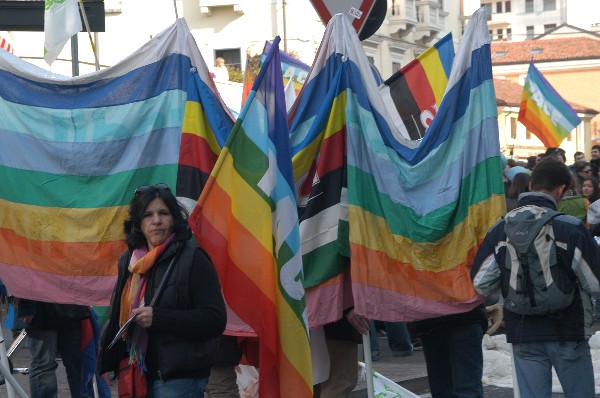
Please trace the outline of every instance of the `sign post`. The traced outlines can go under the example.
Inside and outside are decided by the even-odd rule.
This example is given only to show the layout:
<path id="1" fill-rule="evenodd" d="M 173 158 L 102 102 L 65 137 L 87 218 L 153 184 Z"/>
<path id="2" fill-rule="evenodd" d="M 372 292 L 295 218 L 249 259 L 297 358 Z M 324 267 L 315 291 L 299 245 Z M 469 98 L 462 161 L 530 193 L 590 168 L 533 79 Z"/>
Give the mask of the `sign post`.
<path id="1" fill-rule="evenodd" d="M 374 5 L 377 0 L 310 0 L 314 8 L 324 24 L 327 25 L 332 16 L 338 13 L 344 14 L 350 21 L 358 34 L 360 34 Z"/>

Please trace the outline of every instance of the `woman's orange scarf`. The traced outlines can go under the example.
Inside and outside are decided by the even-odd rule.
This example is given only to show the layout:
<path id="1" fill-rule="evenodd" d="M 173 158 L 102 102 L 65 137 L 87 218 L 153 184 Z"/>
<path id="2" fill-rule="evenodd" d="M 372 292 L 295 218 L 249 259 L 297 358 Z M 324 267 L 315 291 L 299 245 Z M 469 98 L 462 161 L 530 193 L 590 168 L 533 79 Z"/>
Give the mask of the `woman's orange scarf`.
<path id="1" fill-rule="evenodd" d="M 122 327 L 131 316 L 132 310 L 141 307 L 145 305 L 144 298 L 148 273 L 161 255 L 168 246 L 174 235 L 172 233 L 162 244 L 149 251 L 144 247 L 133 250 L 128 269 L 132 273 L 126 282 L 121 295 L 119 326 Z M 145 330 L 134 324 L 134 332 L 130 335 L 127 330 L 123 336 L 126 339 L 130 354 L 130 363 L 137 363 L 139 368 L 145 370 L 145 355 L 147 340 Z"/>

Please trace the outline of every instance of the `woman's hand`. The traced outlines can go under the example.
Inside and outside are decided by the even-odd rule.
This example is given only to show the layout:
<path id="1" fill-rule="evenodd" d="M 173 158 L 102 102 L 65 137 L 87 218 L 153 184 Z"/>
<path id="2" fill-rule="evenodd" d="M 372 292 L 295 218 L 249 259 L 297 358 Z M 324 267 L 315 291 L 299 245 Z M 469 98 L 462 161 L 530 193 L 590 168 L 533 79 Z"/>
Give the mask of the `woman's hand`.
<path id="1" fill-rule="evenodd" d="M 152 322 L 153 315 L 153 311 L 152 307 L 140 307 L 132 310 L 132 315 L 135 315 L 134 321 L 140 326 L 144 328 L 147 328 L 151 326 Z"/>

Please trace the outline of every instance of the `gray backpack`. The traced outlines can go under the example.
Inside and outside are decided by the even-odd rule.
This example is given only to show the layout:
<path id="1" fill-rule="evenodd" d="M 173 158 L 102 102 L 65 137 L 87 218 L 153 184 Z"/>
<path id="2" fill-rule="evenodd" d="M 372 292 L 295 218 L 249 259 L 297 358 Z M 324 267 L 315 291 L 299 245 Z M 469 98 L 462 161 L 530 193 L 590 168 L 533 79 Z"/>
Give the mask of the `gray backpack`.
<path id="1" fill-rule="evenodd" d="M 502 289 L 504 300 L 504 307 L 511 312 L 524 315 L 540 315 L 557 313 L 569 306 L 575 297 L 576 285 L 574 273 L 567 264 L 563 264 L 557 253 L 552 224 L 552 219 L 562 213 L 536 206 L 528 205 L 513 210 L 504 216 L 505 224 L 504 229 L 507 235 L 505 268 L 502 273 Z"/>

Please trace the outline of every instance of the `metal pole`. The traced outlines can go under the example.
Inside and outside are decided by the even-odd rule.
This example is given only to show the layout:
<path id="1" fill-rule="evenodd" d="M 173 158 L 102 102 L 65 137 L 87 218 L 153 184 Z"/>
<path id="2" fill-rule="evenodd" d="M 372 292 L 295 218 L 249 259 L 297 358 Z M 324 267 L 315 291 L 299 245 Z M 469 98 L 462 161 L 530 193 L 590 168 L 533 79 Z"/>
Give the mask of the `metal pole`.
<path id="1" fill-rule="evenodd" d="M 367 394 L 368 398 L 374 398 L 374 388 L 373 373 L 370 341 L 368 333 L 362 335 L 362 342 L 364 355 L 364 359 L 366 374 Z"/>
<path id="2" fill-rule="evenodd" d="M 100 69 L 98 57 L 94 43 L 92 39 L 90 28 L 86 12 L 83 4 L 83 0 L 79 0 L 79 2 L 78 2 L 80 10 L 88 36 L 94 56 L 95 60 L 96 71 L 99 71 Z"/>
<path id="3" fill-rule="evenodd" d="M 79 76 L 79 70 L 78 49 L 78 43 L 77 34 L 76 34 L 71 37 L 71 41 L 72 63 L 72 77 Z"/>
<path id="4" fill-rule="evenodd" d="M 176 4 L 176 0 L 173 0 L 173 2 L 175 13 L 176 19 L 180 18 L 178 16 L 178 12 Z"/>
<path id="5" fill-rule="evenodd" d="M 3 337 L 2 328 L 0 327 L 0 374 L 4 375 L 6 382 L 10 379 L 6 376 L 11 376 L 9 368 L 9 364 Z M 6 383 L 8 398 L 14 398 L 15 394 L 12 384 L 9 382 Z"/>

